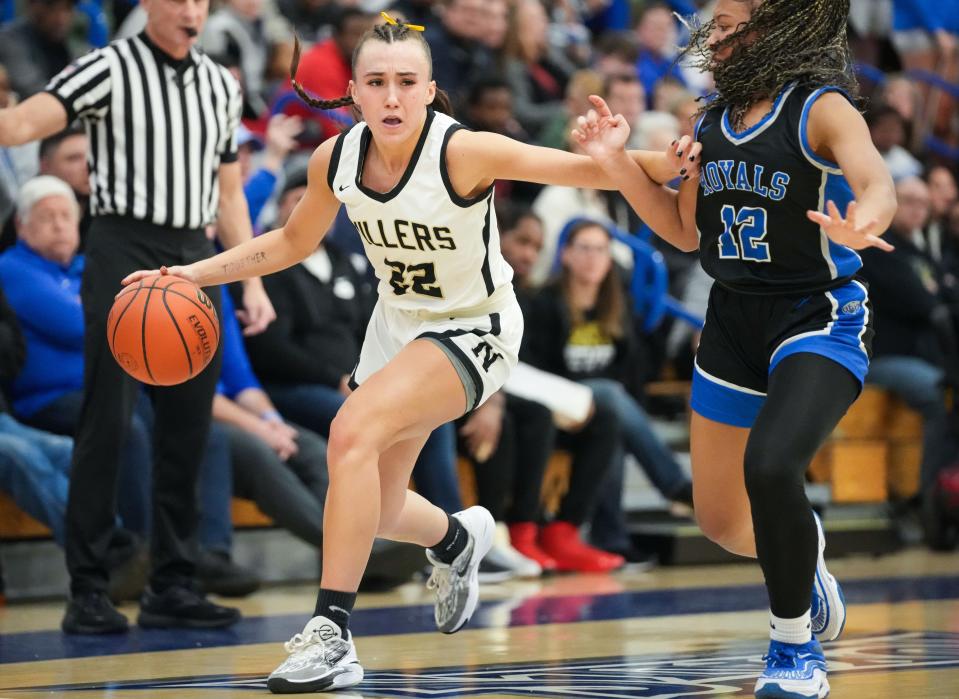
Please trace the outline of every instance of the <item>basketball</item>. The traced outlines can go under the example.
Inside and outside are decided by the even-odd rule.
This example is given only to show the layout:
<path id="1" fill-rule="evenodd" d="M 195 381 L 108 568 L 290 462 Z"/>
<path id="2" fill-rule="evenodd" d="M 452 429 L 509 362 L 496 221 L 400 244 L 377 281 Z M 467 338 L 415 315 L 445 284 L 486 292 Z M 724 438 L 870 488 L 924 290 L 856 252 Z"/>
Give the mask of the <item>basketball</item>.
<path id="1" fill-rule="evenodd" d="M 209 364 L 218 346 L 219 326 L 215 308 L 207 295 L 192 282 L 172 275 L 145 278 L 126 287 L 115 300 L 107 319 L 107 339 L 114 358 L 125 371 L 138 380 L 147 384 L 165 386 L 182 383 L 197 375 Z"/>

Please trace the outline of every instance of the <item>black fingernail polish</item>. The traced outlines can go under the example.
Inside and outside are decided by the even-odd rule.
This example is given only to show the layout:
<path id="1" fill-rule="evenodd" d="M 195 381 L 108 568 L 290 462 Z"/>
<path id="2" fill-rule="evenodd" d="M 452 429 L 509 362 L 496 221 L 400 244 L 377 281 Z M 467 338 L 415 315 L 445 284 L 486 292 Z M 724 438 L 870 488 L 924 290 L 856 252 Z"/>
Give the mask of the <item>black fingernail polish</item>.
<path id="1" fill-rule="evenodd" d="M 691 155 L 689 158 L 690 161 L 695 161 L 695 156 Z"/>
<path id="2" fill-rule="evenodd" d="M 683 151 L 679 151 L 677 154 L 678 157 L 682 157 L 683 155 Z"/>
<path id="3" fill-rule="evenodd" d="M 685 175 L 687 173 L 687 169 L 686 168 L 682 168 L 680 172 L 681 175 Z"/>
<path id="4" fill-rule="evenodd" d="M 686 181 L 690 179 L 690 177 L 691 176 L 687 175 L 683 177 L 683 181 Z"/>

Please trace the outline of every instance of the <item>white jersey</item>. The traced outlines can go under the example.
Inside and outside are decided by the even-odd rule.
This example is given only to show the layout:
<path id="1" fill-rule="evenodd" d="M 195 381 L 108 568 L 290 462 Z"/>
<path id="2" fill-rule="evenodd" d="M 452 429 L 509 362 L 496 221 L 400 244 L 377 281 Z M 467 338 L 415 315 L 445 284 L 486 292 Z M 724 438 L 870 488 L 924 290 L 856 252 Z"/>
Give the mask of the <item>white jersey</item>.
<path id="1" fill-rule="evenodd" d="M 446 163 L 446 148 L 452 134 L 464 127 L 450 117 L 429 109 L 423 130 L 406 171 L 394 189 L 387 193 L 377 192 L 361 184 L 363 164 L 371 142 L 371 132 L 363 121 L 338 138 L 331 157 L 327 181 L 335 195 L 346 207 L 350 219 L 358 231 L 379 282 L 380 302 L 399 310 L 444 314 L 483 307 L 495 295 L 512 297 L 511 286 L 512 270 L 501 255 L 498 230 L 493 205 L 493 188 L 467 200 L 453 191 Z"/>

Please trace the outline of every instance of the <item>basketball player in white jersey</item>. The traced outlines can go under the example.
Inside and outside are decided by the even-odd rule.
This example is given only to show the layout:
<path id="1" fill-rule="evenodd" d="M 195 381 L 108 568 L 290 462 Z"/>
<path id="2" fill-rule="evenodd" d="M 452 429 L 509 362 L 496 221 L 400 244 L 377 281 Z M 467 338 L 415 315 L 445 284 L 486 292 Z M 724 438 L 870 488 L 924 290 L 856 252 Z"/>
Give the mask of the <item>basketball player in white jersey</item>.
<path id="1" fill-rule="evenodd" d="M 364 119 L 347 132 L 320 145 L 310 160 L 308 190 L 285 226 L 203 262 L 158 270 L 210 286 L 274 272 L 298 263 L 314 251 L 343 203 L 356 227 L 379 281 L 379 297 L 351 383 L 352 391 L 331 426 L 328 453 L 330 484 L 325 510 L 322 579 L 314 617 L 286 645 L 289 656 L 268 678 L 273 693 L 320 691 L 354 686 L 364 677 L 348 626 L 357 591 L 375 536 L 423 545 L 434 568 L 428 584 L 436 593 L 435 620 L 442 633 L 454 633 L 468 621 L 478 602 L 477 567 L 492 543 L 494 520 L 484 508 L 474 507 L 450 516 L 407 488 L 418 453 L 433 429 L 479 406 L 503 385 L 516 362 L 524 323 L 511 286 L 512 271 L 502 257 L 492 201 L 494 177 L 577 187 L 612 187 L 612 182 L 590 158 L 522 144 L 500 135 L 467 131 L 449 116 L 446 95 L 433 83 L 430 51 L 418 28 L 388 20 L 365 35 L 355 51 L 348 97 L 330 101 L 313 100 L 294 82 L 302 98 L 324 110 L 353 103 Z M 668 181 L 682 169 L 682 156 L 636 152 L 633 157 L 658 182 Z M 665 200 L 656 210 L 667 211 L 667 194 L 655 181 L 645 178 L 649 198 Z M 159 271 L 130 274 L 125 285 Z M 653 229 L 673 222 L 650 220 Z"/>

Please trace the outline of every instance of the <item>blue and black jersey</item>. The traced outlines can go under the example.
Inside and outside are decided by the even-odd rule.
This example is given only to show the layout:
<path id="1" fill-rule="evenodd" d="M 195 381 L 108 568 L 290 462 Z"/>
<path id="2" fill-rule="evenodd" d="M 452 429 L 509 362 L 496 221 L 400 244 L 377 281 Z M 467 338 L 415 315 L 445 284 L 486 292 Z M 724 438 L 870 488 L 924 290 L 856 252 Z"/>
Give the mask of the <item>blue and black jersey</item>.
<path id="1" fill-rule="evenodd" d="M 696 126 L 696 138 L 703 143 L 702 169 L 696 219 L 700 240 L 700 256 L 704 269 L 723 286 L 742 293 L 761 294 L 801 294 L 837 288 L 848 282 L 861 266 L 861 260 L 853 249 L 833 243 L 818 225 L 807 219 L 806 210 L 825 211 L 826 202 L 832 200 L 843 214 L 854 196 L 838 165 L 817 155 L 811 148 L 806 134 L 809 115 L 815 100 L 828 91 L 842 92 L 838 87 L 810 87 L 793 84 L 787 85 L 776 97 L 771 111 L 757 124 L 741 132 L 734 131 L 728 110 L 717 107 L 707 112 Z"/>

